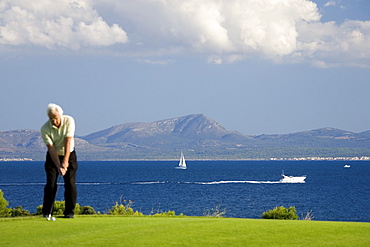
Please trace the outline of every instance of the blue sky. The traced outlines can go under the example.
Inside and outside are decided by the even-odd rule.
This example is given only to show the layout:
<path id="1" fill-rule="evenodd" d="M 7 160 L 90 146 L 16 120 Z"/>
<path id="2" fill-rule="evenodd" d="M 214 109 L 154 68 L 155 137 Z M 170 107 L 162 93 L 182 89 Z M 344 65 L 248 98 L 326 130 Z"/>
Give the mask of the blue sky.
<path id="1" fill-rule="evenodd" d="M 370 130 L 370 2 L 366 0 L 339 1 L 275 0 L 104 0 L 40 0 L 35 3 L 27 0 L 0 0 L 0 130 L 29 129 L 38 130 L 47 119 L 45 111 L 47 104 L 51 102 L 61 104 L 66 114 L 71 115 L 76 119 L 78 135 L 84 135 L 119 124 L 131 122 L 149 122 L 187 115 L 201 113 L 215 120 L 228 129 L 235 130 L 247 135 L 291 133 L 325 127 L 330 127 L 359 132 Z"/>

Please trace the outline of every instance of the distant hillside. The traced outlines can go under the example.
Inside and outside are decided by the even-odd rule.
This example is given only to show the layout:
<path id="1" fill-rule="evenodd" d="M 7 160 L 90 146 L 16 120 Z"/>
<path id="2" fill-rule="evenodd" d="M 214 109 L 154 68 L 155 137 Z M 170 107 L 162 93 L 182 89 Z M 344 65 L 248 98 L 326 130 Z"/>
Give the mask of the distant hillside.
<path id="1" fill-rule="evenodd" d="M 11 131 L 0 131 L 0 158 L 31 158 L 35 160 L 43 160 L 47 149 L 40 135 L 40 131 L 30 130 L 15 130 Z M 97 152 L 99 153 L 108 151 L 107 148 L 97 146 L 89 144 L 88 142 L 79 138 L 75 138 L 76 145 L 78 150 L 83 152 Z"/>
<path id="2" fill-rule="evenodd" d="M 288 134 L 280 135 L 259 135 L 254 138 L 274 146 L 277 145 L 291 146 L 302 147 L 320 147 L 324 148 L 337 147 L 365 148 L 370 148 L 370 131 L 359 133 L 355 133 L 343 130 L 332 128 L 322 128 L 309 131 L 300 132 Z"/>
<path id="3" fill-rule="evenodd" d="M 215 121 L 201 114 L 196 114 L 148 123 L 127 123 L 119 125 L 84 136 L 76 137 L 76 147 L 80 160 L 105 160 L 128 159 L 176 159 L 180 151 L 184 151 L 188 159 L 261 159 L 299 157 L 310 157 L 314 156 L 323 157 L 344 156 L 348 157 L 359 156 L 370 156 L 370 131 L 358 133 L 332 128 L 326 128 L 281 135 L 269 135 L 247 136 L 235 131 L 228 130 Z M 0 131 L 0 158 L 31 158 L 37 160 L 44 160 L 46 149 L 40 137 L 39 131 L 31 130 L 16 130 L 12 131 Z"/>
<path id="4" fill-rule="evenodd" d="M 139 147 L 143 147 L 159 149 L 185 149 L 203 147 L 211 148 L 220 147 L 234 147 L 237 145 L 252 145 L 256 143 L 254 139 L 237 132 L 227 130 L 215 121 L 201 114 L 196 115 L 190 115 L 182 117 L 148 123 L 130 123 L 119 125 L 82 137 L 81 138 L 94 145 L 122 148 L 122 144 L 126 145 L 134 145 Z"/>

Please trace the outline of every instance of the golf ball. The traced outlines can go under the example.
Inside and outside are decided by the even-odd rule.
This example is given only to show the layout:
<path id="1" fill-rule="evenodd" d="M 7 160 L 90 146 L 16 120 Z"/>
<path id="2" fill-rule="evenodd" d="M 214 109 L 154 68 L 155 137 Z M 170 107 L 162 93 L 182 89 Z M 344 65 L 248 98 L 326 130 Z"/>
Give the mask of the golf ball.
<path id="1" fill-rule="evenodd" d="M 50 218 L 53 220 L 51 221 L 55 221 L 56 220 L 55 217 Z"/>

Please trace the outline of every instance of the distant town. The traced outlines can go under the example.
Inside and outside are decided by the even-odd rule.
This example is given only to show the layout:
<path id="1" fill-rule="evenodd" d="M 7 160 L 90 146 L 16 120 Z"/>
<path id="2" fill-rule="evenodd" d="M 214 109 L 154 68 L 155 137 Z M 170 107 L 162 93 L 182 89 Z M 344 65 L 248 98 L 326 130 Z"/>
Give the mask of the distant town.
<path id="1" fill-rule="evenodd" d="M 33 159 L 27 158 L 0 158 L 0 162 L 5 161 L 33 161 Z"/>
<path id="2" fill-rule="evenodd" d="M 370 160 L 370 157 L 366 156 L 361 156 L 363 157 L 309 157 L 291 158 L 272 158 L 269 160 L 295 160 L 299 161 L 306 160 L 318 160 L 316 161 L 323 160 L 334 160 L 332 161 L 338 160 L 355 161 L 360 160 L 358 161 L 365 160 Z"/>
<path id="3" fill-rule="evenodd" d="M 260 159 L 239 159 L 242 160 L 265 160 L 284 161 L 305 161 L 303 160 L 312 161 L 365 161 L 370 160 L 370 157 L 366 156 L 363 156 L 359 157 L 309 157 L 289 158 L 280 158 Z M 34 161 L 33 159 L 27 158 L 0 158 L 0 162 L 15 161 Z M 203 160 L 205 159 L 200 159 Z"/>

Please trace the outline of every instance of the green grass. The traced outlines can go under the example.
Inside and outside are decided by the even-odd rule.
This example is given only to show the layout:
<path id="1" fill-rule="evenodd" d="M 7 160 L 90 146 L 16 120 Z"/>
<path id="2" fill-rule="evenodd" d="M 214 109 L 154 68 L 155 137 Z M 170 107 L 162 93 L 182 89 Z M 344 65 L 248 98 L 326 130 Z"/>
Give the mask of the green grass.
<path id="1" fill-rule="evenodd" d="M 370 223 L 307 221 L 247 219 L 223 218 L 191 217 L 133 217 L 111 216 L 78 216 L 73 219 L 58 218 L 55 222 L 39 217 L 0 219 L 0 246 L 129 246 L 249 246 L 356 246 L 370 246 Z"/>

